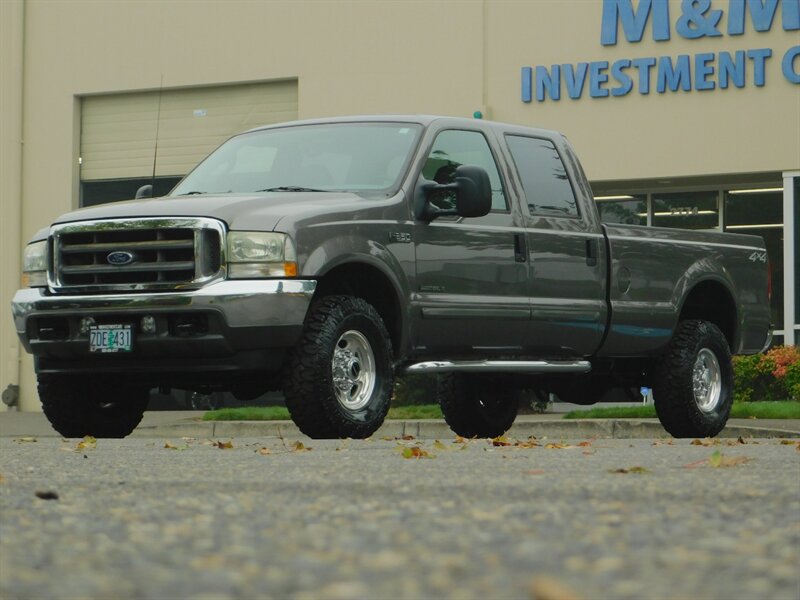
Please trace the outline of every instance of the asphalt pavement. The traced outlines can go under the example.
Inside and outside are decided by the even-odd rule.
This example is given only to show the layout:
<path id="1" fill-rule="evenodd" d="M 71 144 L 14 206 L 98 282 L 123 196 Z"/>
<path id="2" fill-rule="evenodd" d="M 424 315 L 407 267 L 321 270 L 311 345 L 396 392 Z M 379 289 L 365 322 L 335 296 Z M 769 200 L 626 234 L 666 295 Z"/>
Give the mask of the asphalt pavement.
<path id="1" fill-rule="evenodd" d="M 294 437 L 236 437 L 231 440 L 177 437 L 87 441 L 53 438 L 0 438 L 0 599 L 277 599 L 306 600 L 526 598 L 530 600 L 648 599 L 797 600 L 800 594 L 800 455 L 798 441 L 772 439 L 669 440 L 651 439 L 456 440 L 385 439 L 312 441 Z"/>

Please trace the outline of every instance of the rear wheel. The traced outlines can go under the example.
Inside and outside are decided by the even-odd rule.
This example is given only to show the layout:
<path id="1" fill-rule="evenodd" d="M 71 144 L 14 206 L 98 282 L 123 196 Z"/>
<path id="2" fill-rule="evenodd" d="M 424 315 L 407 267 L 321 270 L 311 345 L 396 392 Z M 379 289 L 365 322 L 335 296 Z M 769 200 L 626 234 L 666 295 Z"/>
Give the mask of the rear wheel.
<path id="1" fill-rule="evenodd" d="M 69 377 L 40 375 L 38 381 L 38 390 L 44 413 L 55 430 L 65 437 L 81 437 L 90 435 L 96 438 L 122 438 L 130 434 L 141 421 L 149 400 L 149 388 L 135 387 L 114 380 L 89 377 L 80 379 Z"/>
<path id="2" fill-rule="evenodd" d="M 717 326 L 707 321 L 687 320 L 680 323 L 666 353 L 663 357 L 657 370 L 653 393 L 656 411 L 663 426 L 673 437 L 714 437 L 723 429 L 728 419 L 733 400 L 733 372 L 730 352 L 726 339 Z"/>
<path id="3" fill-rule="evenodd" d="M 389 408 L 393 383 L 392 349 L 387 329 L 377 311 L 363 299 L 347 296 L 329 296 L 313 305 L 305 324 L 303 335 L 289 362 L 284 388 L 286 404 L 294 421 L 303 433 L 313 438 L 367 438 L 381 426 Z"/>
<path id="4" fill-rule="evenodd" d="M 512 426 L 518 412 L 521 390 L 503 384 L 503 378 L 499 376 L 450 373 L 439 376 L 437 391 L 437 395 L 445 420 L 454 432 L 463 437 L 487 437 L 492 438 L 502 435 Z"/>

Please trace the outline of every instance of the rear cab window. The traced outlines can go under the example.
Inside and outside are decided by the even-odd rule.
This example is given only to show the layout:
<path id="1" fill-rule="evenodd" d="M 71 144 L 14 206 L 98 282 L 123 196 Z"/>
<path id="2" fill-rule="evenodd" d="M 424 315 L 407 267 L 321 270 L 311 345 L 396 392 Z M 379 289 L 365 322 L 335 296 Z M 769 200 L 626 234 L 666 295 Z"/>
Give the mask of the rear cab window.
<path id="1" fill-rule="evenodd" d="M 523 188 L 524 202 L 528 207 L 530 214 L 536 216 L 580 218 L 580 212 L 573 188 L 563 161 L 557 149 L 550 140 L 513 134 L 506 134 L 505 139 Z"/>

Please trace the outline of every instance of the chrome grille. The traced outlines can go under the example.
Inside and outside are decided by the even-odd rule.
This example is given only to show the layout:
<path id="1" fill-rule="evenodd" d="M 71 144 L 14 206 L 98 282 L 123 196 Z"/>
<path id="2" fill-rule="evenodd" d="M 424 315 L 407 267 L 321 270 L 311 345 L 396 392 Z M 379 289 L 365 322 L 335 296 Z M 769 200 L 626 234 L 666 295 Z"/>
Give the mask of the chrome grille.
<path id="1" fill-rule="evenodd" d="M 49 275 L 51 287 L 56 291 L 163 290 L 199 286 L 221 275 L 224 229 L 220 222 L 210 219 L 175 218 L 171 219 L 124 219 L 55 225 L 52 229 L 53 259 Z"/>

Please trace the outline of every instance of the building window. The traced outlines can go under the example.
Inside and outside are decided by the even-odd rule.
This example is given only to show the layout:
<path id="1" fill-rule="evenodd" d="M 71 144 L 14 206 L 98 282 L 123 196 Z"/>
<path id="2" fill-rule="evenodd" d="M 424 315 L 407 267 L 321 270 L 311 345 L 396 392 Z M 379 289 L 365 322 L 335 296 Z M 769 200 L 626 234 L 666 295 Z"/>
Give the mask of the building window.
<path id="1" fill-rule="evenodd" d="M 783 248 L 783 199 L 782 190 L 771 188 L 760 188 L 756 189 L 734 190 L 726 192 L 724 213 L 725 231 L 759 236 L 764 240 L 768 253 L 771 268 L 772 284 L 771 317 L 776 329 L 782 330 L 784 325 L 783 286 L 784 271 Z"/>
<path id="2" fill-rule="evenodd" d="M 653 225 L 659 227 L 690 229 L 717 229 L 719 225 L 719 208 L 718 204 L 719 194 L 717 190 L 712 191 L 669 193 L 656 193 L 652 194 L 653 210 Z"/>
<path id="3" fill-rule="evenodd" d="M 142 178 L 82 181 L 81 185 L 80 206 L 87 207 L 112 202 L 134 199 L 137 191 L 143 185 L 153 185 L 153 192 L 152 197 L 159 197 L 165 195 L 183 178 L 179 176 L 174 177 L 158 177 L 154 179 L 150 177 Z"/>

